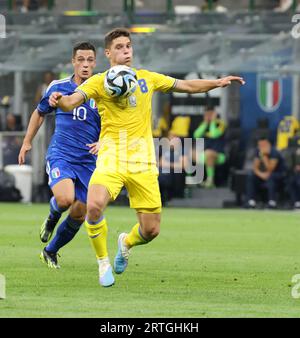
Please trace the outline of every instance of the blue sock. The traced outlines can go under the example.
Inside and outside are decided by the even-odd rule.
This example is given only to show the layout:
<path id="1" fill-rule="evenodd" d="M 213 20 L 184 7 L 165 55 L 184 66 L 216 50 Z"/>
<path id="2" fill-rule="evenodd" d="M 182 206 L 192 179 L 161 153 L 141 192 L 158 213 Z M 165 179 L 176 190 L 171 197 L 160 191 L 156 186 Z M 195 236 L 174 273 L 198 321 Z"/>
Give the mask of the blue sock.
<path id="1" fill-rule="evenodd" d="M 73 239 L 76 234 L 80 228 L 82 222 L 77 221 L 73 219 L 68 215 L 66 219 L 60 224 L 56 232 L 55 236 L 47 246 L 45 251 L 52 252 L 58 252 L 58 250 L 64 246 Z"/>
<path id="2" fill-rule="evenodd" d="M 53 196 L 50 200 L 50 211 L 49 218 L 51 218 L 51 220 L 58 221 L 60 218 L 62 214 L 68 208 L 60 208 L 57 204 L 55 197 Z"/>

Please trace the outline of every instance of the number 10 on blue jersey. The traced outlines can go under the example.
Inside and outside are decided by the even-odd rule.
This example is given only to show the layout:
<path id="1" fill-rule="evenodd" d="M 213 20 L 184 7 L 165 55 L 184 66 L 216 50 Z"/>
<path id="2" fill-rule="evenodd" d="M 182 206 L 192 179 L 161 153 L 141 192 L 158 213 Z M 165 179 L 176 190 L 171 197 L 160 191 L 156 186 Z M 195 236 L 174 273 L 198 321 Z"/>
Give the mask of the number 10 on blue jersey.
<path id="1" fill-rule="evenodd" d="M 87 116 L 87 109 L 85 107 L 81 106 L 78 107 L 73 110 L 73 120 L 77 120 L 82 121 L 86 120 Z"/>

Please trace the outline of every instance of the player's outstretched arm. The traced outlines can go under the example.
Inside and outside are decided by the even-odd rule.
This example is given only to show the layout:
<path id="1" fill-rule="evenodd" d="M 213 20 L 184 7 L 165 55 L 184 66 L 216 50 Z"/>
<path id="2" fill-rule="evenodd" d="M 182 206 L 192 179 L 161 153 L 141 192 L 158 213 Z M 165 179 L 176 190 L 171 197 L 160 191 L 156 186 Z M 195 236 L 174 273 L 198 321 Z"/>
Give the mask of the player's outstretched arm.
<path id="1" fill-rule="evenodd" d="M 23 143 L 18 156 L 18 161 L 19 165 L 21 165 L 25 163 L 25 161 L 26 153 L 31 150 L 32 146 L 32 141 L 43 122 L 44 121 L 44 117 L 40 115 L 36 109 L 32 114 L 28 125 L 26 133 L 24 138 Z"/>
<path id="2" fill-rule="evenodd" d="M 69 96 L 63 96 L 62 93 L 58 92 L 54 92 L 50 95 L 49 100 L 49 102 L 50 106 L 55 108 L 59 107 L 62 110 L 66 112 L 72 111 L 75 108 L 79 106 L 83 103 L 84 103 L 84 98 L 82 94 L 78 92 L 76 92 Z"/>
<path id="3" fill-rule="evenodd" d="M 174 88 L 173 89 L 174 92 L 181 92 L 193 94 L 194 93 L 198 93 L 207 92 L 213 89 L 217 88 L 221 88 L 229 86 L 233 81 L 236 81 L 243 85 L 245 84 L 245 82 L 242 77 L 232 76 L 228 76 L 226 77 L 214 80 L 205 80 L 201 79 L 189 80 L 178 80 Z"/>

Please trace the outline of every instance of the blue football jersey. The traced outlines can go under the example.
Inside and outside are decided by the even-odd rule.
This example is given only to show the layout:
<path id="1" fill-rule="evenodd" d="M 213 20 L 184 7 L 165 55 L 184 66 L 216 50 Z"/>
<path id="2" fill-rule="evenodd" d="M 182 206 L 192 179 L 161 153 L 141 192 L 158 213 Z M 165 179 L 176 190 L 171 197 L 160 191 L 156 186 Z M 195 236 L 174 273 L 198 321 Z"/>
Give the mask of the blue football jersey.
<path id="1" fill-rule="evenodd" d="M 55 131 L 53 135 L 47 152 L 46 159 L 48 160 L 52 158 L 61 158 L 73 163 L 95 163 L 96 156 L 89 153 L 89 148 L 86 144 L 97 142 L 100 134 L 100 117 L 94 100 L 89 100 L 73 110 L 72 112 L 64 112 L 59 108 L 54 108 L 49 105 L 49 96 L 54 92 L 60 92 L 64 95 L 71 95 L 77 87 L 73 80 L 73 76 L 64 79 L 51 82 L 37 107 L 38 112 L 43 116 L 52 112 L 55 111 Z"/>

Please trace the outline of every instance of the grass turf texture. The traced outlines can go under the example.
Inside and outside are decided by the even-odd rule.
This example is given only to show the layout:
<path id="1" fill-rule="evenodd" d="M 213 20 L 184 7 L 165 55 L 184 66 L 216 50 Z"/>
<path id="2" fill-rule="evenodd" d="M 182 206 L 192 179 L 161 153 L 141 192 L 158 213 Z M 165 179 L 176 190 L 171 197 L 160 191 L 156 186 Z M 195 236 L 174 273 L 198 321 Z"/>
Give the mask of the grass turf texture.
<path id="1" fill-rule="evenodd" d="M 133 248 L 127 271 L 122 275 L 116 275 L 116 284 L 110 288 L 104 288 L 98 285 L 98 272 L 97 265 L 84 228 L 82 228 L 74 240 L 61 250 L 60 270 L 49 269 L 38 257 L 43 246 L 38 239 L 39 227 L 48 212 L 48 205 L 5 204 L 0 204 L 0 273 L 6 276 L 6 300 L 0 300 L 0 317 L 264 317 L 300 317 L 300 299 L 293 299 L 291 295 L 293 275 L 300 273 L 299 252 L 299 214 L 293 212 L 269 211 L 174 209 L 164 209 L 160 236 L 150 244 Z M 106 212 L 109 229 L 109 251 L 112 263 L 117 247 L 117 237 L 120 232 L 129 230 L 136 220 L 134 211 L 127 208 L 109 207 Z"/>

